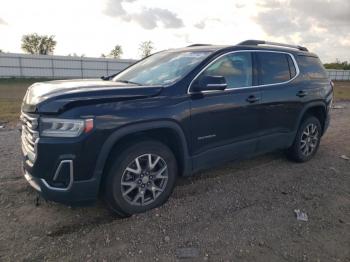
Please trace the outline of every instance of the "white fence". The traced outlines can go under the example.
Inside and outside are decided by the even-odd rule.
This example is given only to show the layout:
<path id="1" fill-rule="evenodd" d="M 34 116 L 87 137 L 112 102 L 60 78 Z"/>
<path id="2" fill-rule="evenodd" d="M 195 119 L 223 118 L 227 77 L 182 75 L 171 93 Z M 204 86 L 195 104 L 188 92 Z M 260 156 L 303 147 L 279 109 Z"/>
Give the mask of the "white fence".
<path id="1" fill-rule="evenodd" d="M 328 76 L 333 80 L 350 80 L 350 70 L 341 70 L 331 69 L 327 69 Z"/>
<path id="2" fill-rule="evenodd" d="M 60 56 L 38 55 L 15 54 L 11 53 L 0 53 L 0 78 L 16 77 L 21 78 L 48 78 L 52 79 L 65 78 L 93 78 L 116 73 L 120 71 L 129 65 L 135 62 L 135 60 L 123 59 L 99 58 L 78 57 L 72 56 Z"/>
<path id="3" fill-rule="evenodd" d="M 19 78 L 41 78 L 59 79 L 72 78 L 93 78 L 116 73 L 120 71 L 129 65 L 135 62 L 135 60 L 125 59 L 94 58 L 67 56 L 32 55 L 7 53 L 0 53 L 0 78 L 16 77 Z M 332 80 L 350 80 L 350 70 L 340 70 L 328 69 L 327 72 Z"/>

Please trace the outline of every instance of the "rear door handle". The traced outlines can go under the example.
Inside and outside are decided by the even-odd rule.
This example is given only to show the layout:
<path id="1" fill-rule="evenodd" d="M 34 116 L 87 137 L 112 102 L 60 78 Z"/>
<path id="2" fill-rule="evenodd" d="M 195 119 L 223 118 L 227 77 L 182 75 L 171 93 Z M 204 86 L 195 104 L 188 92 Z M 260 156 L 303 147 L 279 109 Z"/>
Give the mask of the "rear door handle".
<path id="1" fill-rule="evenodd" d="M 299 90 L 301 91 L 298 91 L 296 95 L 299 97 L 303 97 L 307 95 L 307 92 L 303 90 Z"/>
<path id="2" fill-rule="evenodd" d="M 254 95 L 251 95 L 245 100 L 250 103 L 254 103 L 260 100 L 259 98 Z"/>

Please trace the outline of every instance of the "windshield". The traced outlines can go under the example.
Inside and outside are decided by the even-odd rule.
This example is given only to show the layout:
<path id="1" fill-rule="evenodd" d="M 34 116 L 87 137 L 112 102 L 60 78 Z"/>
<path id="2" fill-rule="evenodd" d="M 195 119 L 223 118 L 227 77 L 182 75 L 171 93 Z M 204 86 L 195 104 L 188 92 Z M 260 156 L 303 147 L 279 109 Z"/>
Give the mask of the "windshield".
<path id="1" fill-rule="evenodd" d="M 175 82 L 183 77 L 208 56 L 212 52 L 208 51 L 193 51 L 183 52 L 165 51 L 153 55 L 130 67 L 113 78 L 113 81 L 126 82 L 134 83 L 140 85 L 167 85 Z"/>

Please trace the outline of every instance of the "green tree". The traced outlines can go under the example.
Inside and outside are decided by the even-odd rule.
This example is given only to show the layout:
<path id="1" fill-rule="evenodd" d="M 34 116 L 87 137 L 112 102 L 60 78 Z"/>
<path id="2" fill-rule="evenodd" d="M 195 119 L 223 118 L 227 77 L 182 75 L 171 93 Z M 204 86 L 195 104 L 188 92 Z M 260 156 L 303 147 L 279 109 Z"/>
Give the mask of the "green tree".
<path id="1" fill-rule="evenodd" d="M 2 49 L 0 49 L 0 53 L 3 53 Z"/>
<path id="2" fill-rule="evenodd" d="M 31 34 L 23 35 L 22 39 L 22 43 L 21 48 L 26 52 L 32 54 L 38 54 L 45 55 L 52 54 L 55 48 L 57 43 L 54 39 L 54 36 L 40 35 L 39 35 L 35 33 Z"/>
<path id="3" fill-rule="evenodd" d="M 112 57 L 116 59 L 116 58 L 120 58 L 123 53 L 121 45 L 116 45 L 111 51 L 109 55 Z"/>
<path id="4" fill-rule="evenodd" d="M 142 58 L 149 56 L 154 49 L 154 46 L 152 41 L 145 41 L 141 43 L 139 48 L 141 55 Z"/>

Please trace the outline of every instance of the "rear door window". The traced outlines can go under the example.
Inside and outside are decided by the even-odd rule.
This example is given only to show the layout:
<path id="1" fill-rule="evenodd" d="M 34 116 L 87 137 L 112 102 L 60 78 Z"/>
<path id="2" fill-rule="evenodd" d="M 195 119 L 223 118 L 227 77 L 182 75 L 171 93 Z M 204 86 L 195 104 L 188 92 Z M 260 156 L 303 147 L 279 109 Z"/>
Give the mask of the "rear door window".
<path id="1" fill-rule="evenodd" d="M 312 79 L 318 79 L 327 78 L 328 76 L 319 58 L 318 57 L 310 56 L 298 56 L 298 64 L 301 72 L 309 78 Z"/>
<path id="2" fill-rule="evenodd" d="M 259 84 L 262 85 L 269 84 L 273 84 L 285 82 L 291 79 L 293 74 L 296 75 L 294 64 L 293 65 L 294 69 L 290 69 L 288 58 L 289 55 L 284 53 L 266 52 L 257 52 L 257 57 L 260 65 L 259 74 Z"/>

